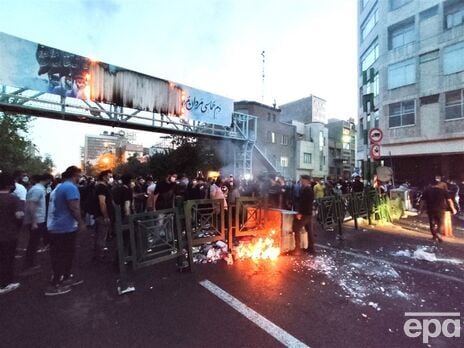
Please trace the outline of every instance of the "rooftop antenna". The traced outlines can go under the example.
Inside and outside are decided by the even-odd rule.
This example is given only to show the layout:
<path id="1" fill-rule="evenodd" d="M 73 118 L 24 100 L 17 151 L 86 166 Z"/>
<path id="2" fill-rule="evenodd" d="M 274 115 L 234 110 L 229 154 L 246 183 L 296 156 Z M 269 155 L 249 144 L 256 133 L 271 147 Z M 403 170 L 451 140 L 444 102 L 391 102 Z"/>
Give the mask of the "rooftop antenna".
<path id="1" fill-rule="evenodd" d="M 262 59 L 262 98 L 261 96 L 263 104 L 264 103 L 265 85 L 265 53 L 264 49 L 261 53 Z"/>

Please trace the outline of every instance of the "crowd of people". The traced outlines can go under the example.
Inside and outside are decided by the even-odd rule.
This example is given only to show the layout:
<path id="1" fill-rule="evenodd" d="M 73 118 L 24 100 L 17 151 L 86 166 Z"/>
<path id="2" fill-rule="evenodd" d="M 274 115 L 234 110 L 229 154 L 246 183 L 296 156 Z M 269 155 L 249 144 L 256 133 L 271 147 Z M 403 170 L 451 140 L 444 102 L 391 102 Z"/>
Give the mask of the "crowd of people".
<path id="1" fill-rule="evenodd" d="M 108 242 L 112 239 L 116 214 L 124 221 L 131 214 L 174 208 L 178 201 L 206 199 L 222 199 L 226 210 L 240 196 L 254 196 L 264 199 L 268 207 L 297 211 L 293 231 L 300 231 L 304 226 L 308 233 L 308 253 L 315 253 L 312 233 L 312 219 L 315 201 L 326 196 L 364 191 L 364 184 L 359 175 L 352 180 L 343 179 L 335 180 L 314 179 L 304 174 L 298 182 L 290 182 L 274 174 L 263 175 L 253 180 L 236 180 L 232 174 L 228 177 L 207 178 L 200 171 L 192 178 L 172 172 L 157 181 L 152 177 L 134 177 L 130 174 L 114 175 L 111 170 L 102 171 L 95 177 L 83 175 L 81 169 L 71 166 L 57 178 L 47 173 L 30 177 L 20 170 L 13 174 L 0 173 L 0 295 L 19 288 L 19 283 L 15 282 L 14 265 L 19 232 L 24 230 L 28 236 L 27 248 L 20 268 L 19 276 L 27 276 L 41 272 L 41 265 L 36 263 L 36 254 L 42 245 L 42 250 L 49 250 L 52 272 L 50 284 L 45 291 L 46 296 L 60 295 L 70 292 L 72 288 L 84 282 L 73 273 L 73 263 L 77 235 L 86 231 L 93 231 L 93 260 L 97 262 L 104 261 L 109 257 Z M 441 181 L 435 181 L 433 185 L 423 193 L 430 219 L 430 225 L 434 239 L 440 240 L 439 232 L 442 227 L 444 210 L 456 211 L 456 203 Z M 296 246 L 300 245 L 300 233 L 296 233 Z M 302 252 L 298 248 L 295 253 Z"/>

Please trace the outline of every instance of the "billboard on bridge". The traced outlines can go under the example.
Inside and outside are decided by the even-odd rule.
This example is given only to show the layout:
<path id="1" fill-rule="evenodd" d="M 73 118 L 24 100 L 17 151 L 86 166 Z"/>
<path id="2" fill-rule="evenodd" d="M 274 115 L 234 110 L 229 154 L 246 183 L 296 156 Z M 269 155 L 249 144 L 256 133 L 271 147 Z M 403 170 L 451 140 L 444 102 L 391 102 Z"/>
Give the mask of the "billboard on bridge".
<path id="1" fill-rule="evenodd" d="M 230 126 L 232 121 L 233 100 L 190 87 L 154 77 L 105 63 L 19 38 L 0 32 L 0 84 L 14 87 L 31 89 L 40 92 L 50 93 L 62 96 L 87 100 L 158 113 L 171 115 L 217 125 Z"/>

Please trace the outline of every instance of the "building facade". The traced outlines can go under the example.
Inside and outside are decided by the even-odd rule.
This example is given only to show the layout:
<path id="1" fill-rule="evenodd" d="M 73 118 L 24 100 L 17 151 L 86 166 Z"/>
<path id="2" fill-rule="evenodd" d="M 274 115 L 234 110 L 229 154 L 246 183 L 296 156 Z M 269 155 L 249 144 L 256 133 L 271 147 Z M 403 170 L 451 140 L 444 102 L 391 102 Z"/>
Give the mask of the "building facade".
<path id="1" fill-rule="evenodd" d="M 303 175 L 310 175 L 315 178 L 325 178 L 328 174 L 328 164 L 329 160 L 328 145 L 328 128 L 322 123 L 316 122 L 310 123 L 306 123 L 296 121 L 292 121 L 292 125 L 296 126 L 296 141 L 295 152 L 296 174 L 297 178 Z"/>
<path id="2" fill-rule="evenodd" d="M 325 100 L 316 96 L 310 95 L 309 97 L 303 98 L 280 106 L 282 111 L 281 122 L 289 122 L 296 121 L 301 122 L 305 124 L 310 123 L 320 123 L 325 124 L 327 123 L 326 104 Z"/>
<path id="3" fill-rule="evenodd" d="M 253 173 L 257 174 L 270 173 L 277 173 L 286 178 L 295 179 L 295 127 L 290 124 L 281 122 L 281 109 L 252 101 L 240 101 L 234 103 L 234 108 L 236 112 L 244 113 L 257 117 L 256 143 L 253 152 Z"/>
<path id="4" fill-rule="evenodd" d="M 396 181 L 410 181 L 421 185 L 437 174 L 449 177 L 464 175 L 464 0 L 358 0 L 358 49 L 359 65 L 358 84 L 360 97 L 359 104 L 359 139 L 357 152 L 365 173 L 371 172 L 368 130 L 378 126 L 383 132 L 384 136 L 380 144 L 380 154 L 385 163 L 393 166 Z"/>
<path id="5" fill-rule="evenodd" d="M 341 177 L 346 179 L 351 178 L 356 164 L 355 162 L 356 142 L 356 127 L 353 119 L 347 120 L 329 119 L 327 126 L 328 130 L 329 172 L 329 177 L 336 179 Z"/>

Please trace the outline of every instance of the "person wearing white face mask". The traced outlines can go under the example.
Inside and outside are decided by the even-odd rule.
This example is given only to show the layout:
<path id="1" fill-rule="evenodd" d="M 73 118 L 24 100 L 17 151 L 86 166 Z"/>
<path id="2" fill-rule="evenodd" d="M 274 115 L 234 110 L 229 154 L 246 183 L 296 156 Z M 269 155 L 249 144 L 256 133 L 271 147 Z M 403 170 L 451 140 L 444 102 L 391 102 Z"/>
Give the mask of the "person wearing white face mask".
<path id="1" fill-rule="evenodd" d="M 94 260 L 100 261 L 104 258 L 107 250 L 106 243 L 111 233 L 112 223 L 114 215 L 111 190 L 110 186 L 114 181 L 111 170 L 102 171 L 98 176 L 98 181 L 96 187 L 95 187 L 97 203 L 97 209 L 95 214 L 96 224 L 94 244 Z"/>

